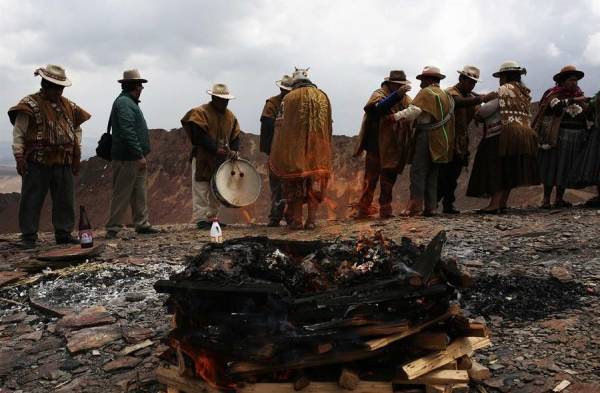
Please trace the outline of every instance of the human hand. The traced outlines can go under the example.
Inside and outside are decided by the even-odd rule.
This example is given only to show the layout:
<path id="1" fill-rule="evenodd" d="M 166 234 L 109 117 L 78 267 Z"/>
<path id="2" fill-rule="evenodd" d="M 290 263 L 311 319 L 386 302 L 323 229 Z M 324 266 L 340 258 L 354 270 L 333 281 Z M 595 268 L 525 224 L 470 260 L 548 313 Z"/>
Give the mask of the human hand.
<path id="1" fill-rule="evenodd" d="M 411 90 L 411 86 L 407 84 L 403 84 L 396 90 L 400 95 L 404 95 L 407 92 Z"/>
<path id="2" fill-rule="evenodd" d="M 228 154 L 227 155 L 228 159 L 238 159 L 239 157 L 239 152 L 234 150 L 229 150 Z"/>
<path id="3" fill-rule="evenodd" d="M 79 176 L 80 170 L 80 165 L 78 164 L 73 164 L 72 167 L 72 172 L 73 176 Z"/>
<path id="4" fill-rule="evenodd" d="M 482 100 L 486 103 L 495 99 L 498 98 L 498 93 L 494 91 L 486 94 L 482 96 Z"/>
<path id="5" fill-rule="evenodd" d="M 590 101 L 591 99 L 590 97 L 580 96 L 581 97 L 576 97 L 572 98 L 572 101 L 575 103 L 582 103 Z"/>
<path id="6" fill-rule="evenodd" d="M 141 157 L 143 158 L 137 160 L 138 170 L 143 170 L 147 168 L 147 159 L 146 161 L 145 157 Z"/>
<path id="7" fill-rule="evenodd" d="M 23 158 L 25 157 L 16 157 L 16 168 L 17 172 L 20 176 L 24 176 L 27 172 L 27 166 L 28 168 L 27 161 Z"/>

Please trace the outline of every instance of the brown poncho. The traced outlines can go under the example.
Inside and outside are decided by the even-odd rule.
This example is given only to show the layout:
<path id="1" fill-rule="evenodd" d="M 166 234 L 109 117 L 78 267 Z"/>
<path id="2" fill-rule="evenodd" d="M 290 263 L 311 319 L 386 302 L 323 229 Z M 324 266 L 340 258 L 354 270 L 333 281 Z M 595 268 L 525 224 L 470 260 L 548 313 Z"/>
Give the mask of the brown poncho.
<path id="1" fill-rule="evenodd" d="M 465 157 L 468 155 L 469 141 L 468 127 L 472 120 L 479 105 L 474 105 L 460 108 L 455 108 L 454 112 L 455 122 L 455 152 L 454 154 L 460 157 Z M 458 88 L 458 85 L 445 89 L 447 93 L 454 97 L 463 97 L 463 95 Z M 472 93 L 470 93 L 465 97 L 473 97 Z"/>
<path id="2" fill-rule="evenodd" d="M 523 154 L 536 156 L 538 147 L 537 137 L 530 125 L 531 119 L 531 100 L 530 91 L 525 85 L 520 82 L 508 82 L 498 88 L 500 114 L 502 126 L 499 143 L 499 156 L 507 156 Z"/>
<path id="3" fill-rule="evenodd" d="M 358 140 L 354 155 L 359 156 L 365 148 L 366 138 L 373 136 L 377 137 L 378 144 L 380 163 L 382 169 L 388 169 L 401 173 L 408 159 L 412 132 L 409 121 L 391 122 L 387 121 L 381 116 L 376 116 L 369 112 L 371 108 L 391 93 L 384 87 L 374 91 L 368 101 L 364 108 L 365 112 L 362 122 Z M 392 107 L 388 114 L 402 110 L 408 107 L 412 100 L 407 94 L 400 101 Z"/>
<path id="4" fill-rule="evenodd" d="M 81 124 L 90 119 L 91 115 L 73 102 L 62 96 L 58 104 L 45 99 L 41 91 L 27 96 L 16 105 L 10 108 L 8 112 L 10 120 L 14 126 L 18 112 L 26 113 L 30 117 L 29 126 L 25 133 L 25 153 L 27 157 L 34 152 L 42 152 L 40 162 L 47 165 L 78 163 L 81 155 L 79 142 L 76 137 L 76 130 Z"/>
<path id="5" fill-rule="evenodd" d="M 436 85 L 431 85 L 421 89 L 413 101 L 412 104 L 431 115 L 435 122 L 429 125 L 416 123 L 417 132 L 428 132 L 429 138 L 429 148 L 432 161 L 436 163 L 447 163 L 452 161 L 454 151 L 455 137 L 455 127 L 453 111 L 453 100 L 449 94 Z M 441 123 L 444 119 L 448 119 L 448 121 L 436 127 L 435 125 Z"/>
<path id="6" fill-rule="evenodd" d="M 200 128 L 216 141 L 218 147 L 223 147 L 239 137 L 240 131 L 239 124 L 234 114 L 228 109 L 223 112 L 219 112 L 212 104 L 208 103 L 192 109 L 186 113 L 181 122 L 190 140 L 194 143 L 194 130 L 190 127 L 190 123 L 194 124 Z M 217 168 L 217 161 L 214 153 L 210 153 L 200 145 L 195 145 L 196 172 L 195 181 L 209 181 Z"/>
<path id="7" fill-rule="evenodd" d="M 311 176 L 325 178 L 329 177 L 331 166 L 331 151 L 332 121 L 330 100 L 324 92 L 311 85 L 295 88 L 287 94 L 283 100 L 280 112 L 276 121 L 275 130 L 269 161 L 270 166 L 275 175 L 283 179 L 297 179 Z"/>

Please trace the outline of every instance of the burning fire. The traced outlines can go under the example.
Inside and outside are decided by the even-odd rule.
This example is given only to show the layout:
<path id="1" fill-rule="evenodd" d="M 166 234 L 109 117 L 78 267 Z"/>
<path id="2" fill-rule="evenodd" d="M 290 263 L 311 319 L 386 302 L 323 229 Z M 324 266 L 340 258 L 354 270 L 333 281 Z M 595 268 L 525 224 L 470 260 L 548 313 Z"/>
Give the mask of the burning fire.
<path id="1" fill-rule="evenodd" d="M 171 347 L 179 347 L 183 353 L 193 360 L 195 374 L 203 380 L 210 386 L 216 389 L 231 389 L 235 388 L 235 384 L 226 380 L 228 379 L 223 376 L 223 371 L 221 368 L 217 359 L 206 351 L 192 347 L 181 342 L 173 339 L 171 343 Z"/>
<path id="2" fill-rule="evenodd" d="M 214 361 L 202 350 L 194 359 L 195 366 L 195 370 L 198 375 L 211 386 L 218 389 L 217 378 L 217 373 Z"/>

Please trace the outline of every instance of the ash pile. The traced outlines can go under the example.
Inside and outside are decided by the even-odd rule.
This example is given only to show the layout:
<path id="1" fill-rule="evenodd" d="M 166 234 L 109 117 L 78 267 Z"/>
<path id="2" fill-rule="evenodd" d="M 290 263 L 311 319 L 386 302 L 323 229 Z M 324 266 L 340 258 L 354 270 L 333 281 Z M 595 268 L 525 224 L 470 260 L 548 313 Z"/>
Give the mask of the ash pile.
<path id="1" fill-rule="evenodd" d="M 298 385 L 299 381 L 336 381 L 343 386 L 366 379 L 401 384 L 463 384 L 469 381 L 468 370 L 473 367 L 469 357 L 474 351 L 490 344 L 486 325 L 464 318 L 458 305 L 459 289 L 470 284 L 471 278 L 454 259 L 441 259 L 441 252 L 447 236 L 442 231 L 426 246 L 419 246 L 404 237 L 399 244 L 386 238 L 380 233 L 356 240 L 337 240 L 332 242 L 275 240 L 262 237 L 233 239 L 220 244 L 208 244 L 197 257 L 190 259 L 186 269 L 167 280 L 156 281 L 155 290 L 168 294 L 167 309 L 173 316 L 173 328 L 166 339 L 169 349 L 162 357 L 177 368 L 179 374 L 202 380 L 214 387 L 228 389 L 248 383 L 289 382 Z M 461 358 L 463 370 L 458 370 Z"/>

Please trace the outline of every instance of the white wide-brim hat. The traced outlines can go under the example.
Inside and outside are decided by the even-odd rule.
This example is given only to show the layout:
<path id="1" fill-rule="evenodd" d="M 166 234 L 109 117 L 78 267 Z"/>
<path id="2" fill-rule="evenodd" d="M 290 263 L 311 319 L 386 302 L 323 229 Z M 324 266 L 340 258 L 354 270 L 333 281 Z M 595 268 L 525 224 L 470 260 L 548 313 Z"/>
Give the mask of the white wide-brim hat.
<path id="1" fill-rule="evenodd" d="M 145 83 L 149 82 L 145 79 L 141 77 L 140 72 L 136 69 L 130 69 L 132 70 L 127 70 L 123 72 L 123 78 L 117 81 L 120 83 L 127 82 L 136 82 Z"/>
<path id="2" fill-rule="evenodd" d="M 64 87 L 68 87 L 72 85 L 72 82 L 67 78 L 66 73 L 63 67 L 57 65 L 49 64 L 44 68 L 42 66 L 34 71 L 34 75 L 39 75 L 44 79 L 54 84 L 59 85 Z"/>
<path id="3" fill-rule="evenodd" d="M 500 74 L 508 72 L 517 72 L 521 74 L 521 75 L 526 74 L 526 69 L 520 66 L 518 62 L 514 61 L 507 61 L 503 63 L 502 63 L 498 71 L 492 74 L 496 78 L 500 77 Z"/>
<path id="4" fill-rule="evenodd" d="M 213 85 L 212 89 L 208 90 L 207 91 L 208 94 L 212 96 L 216 96 L 227 100 L 235 99 L 235 96 L 232 95 L 227 85 L 222 83 L 218 83 Z"/>
<path id="5" fill-rule="evenodd" d="M 416 79 L 420 80 L 424 77 L 433 77 L 441 80 L 445 78 L 446 77 L 445 75 L 441 73 L 440 68 L 435 66 L 425 66 L 423 70 L 420 74 L 416 76 Z"/>
<path id="6" fill-rule="evenodd" d="M 275 82 L 277 86 L 281 89 L 288 90 L 288 91 L 292 90 L 293 79 L 291 76 L 287 75 L 283 75 L 283 77 L 279 80 Z"/>
<path id="7" fill-rule="evenodd" d="M 475 82 L 479 82 L 481 81 L 480 76 L 480 72 L 479 68 L 469 65 L 465 65 L 462 70 L 457 70 L 458 73 L 467 77 L 475 81 Z"/>

